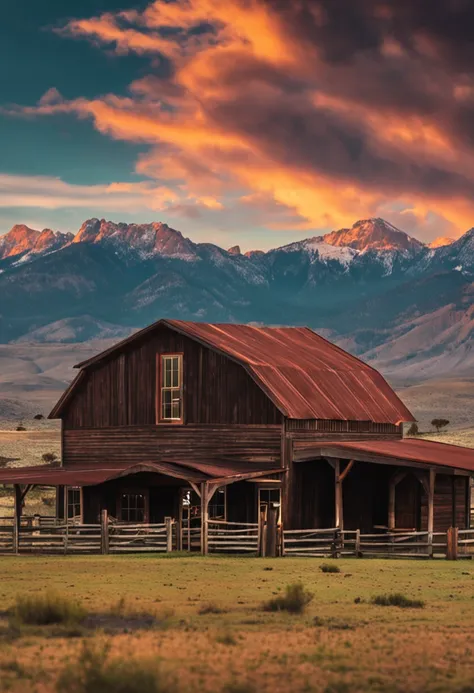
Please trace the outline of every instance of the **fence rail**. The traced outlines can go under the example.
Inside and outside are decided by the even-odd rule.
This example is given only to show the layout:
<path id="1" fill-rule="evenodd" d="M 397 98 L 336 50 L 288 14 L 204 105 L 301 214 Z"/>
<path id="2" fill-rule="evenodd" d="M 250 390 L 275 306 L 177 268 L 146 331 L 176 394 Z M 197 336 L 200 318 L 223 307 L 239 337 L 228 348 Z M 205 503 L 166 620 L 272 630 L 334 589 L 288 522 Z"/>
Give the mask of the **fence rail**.
<path id="1" fill-rule="evenodd" d="M 209 521 L 208 526 L 208 547 L 209 553 L 257 553 L 259 545 L 259 528 L 258 523 L 240 523 L 221 521 Z"/>
<path id="2" fill-rule="evenodd" d="M 241 523 L 211 520 L 207 524 L 207 549 L 210 554 L 235 554 L 282 555 L 290 557 L 339 557 L 343 556 L 409 558 L 474 558 L 474 529 L 451 528 L 446 532 L 398 531 L 361 534 L 359 530 L 321 529 L 278 530 L 273 538 L 276 546 L 268 542 L 271 523 Z M 104 510 L 100 524 L 78 524 L 74 519 L 67 522 L 60 520 L 42 522 L 39 516 L 22 518 L 18 532 L 14 517 L 0 517 L 0 554 L 44 553 L 57 554 L 164 552 L 201 549 L 202 531 L 200 527 L 180 527 L 172 518 L 165 518 L 165 523 L 153 524 L 110 523 Z M 274 553 L 267 549 L 273 545 Z"/>

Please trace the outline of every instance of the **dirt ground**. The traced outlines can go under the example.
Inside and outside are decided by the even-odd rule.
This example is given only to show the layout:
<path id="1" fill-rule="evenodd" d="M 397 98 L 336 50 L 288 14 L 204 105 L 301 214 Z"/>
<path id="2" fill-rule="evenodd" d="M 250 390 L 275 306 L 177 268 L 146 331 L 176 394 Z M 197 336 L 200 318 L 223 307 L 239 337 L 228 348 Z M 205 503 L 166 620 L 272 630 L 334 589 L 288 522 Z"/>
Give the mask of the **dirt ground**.
<path id="1" fill-rule="evenodd" d="M 132 658 L 151 662 L 175 681 L 177 692 L 230 693 L 342 693 L 370 691 L 397 693 L 469 693 L 474 679 L 474 564 L 467 562 L 349 559 L 335 561 L 342 571 L 335 574 L 321 572 L 319 559 L 278 559 L 146 556 L 52 557 L 0 557 L 0 608 L 7 611 L 18 595 L 38 593 L 48 588 L 80 600 L 91 614 L 102 613 L 122 598 L 135 610 L 157 616 L 157 625 L 151 627 L 138 621 L 123 632 L 100 628 L 83 633 L 73 631 L 52 633 L 45 628 L 11 634 L 5 617 L 0 623 L 0 690 L 16 693 L 53 693 L 59 672 L 76 659 L 85 641 L 94 646 L 109 643 L 111 657 Z M 262 603 L 298 580 L 314 595 L 304 614 L 269 613 L 262 610 Z M 369 602 L 372 596 L 395 591 L 426 601 L 423 609 L 375 606 Z"/>

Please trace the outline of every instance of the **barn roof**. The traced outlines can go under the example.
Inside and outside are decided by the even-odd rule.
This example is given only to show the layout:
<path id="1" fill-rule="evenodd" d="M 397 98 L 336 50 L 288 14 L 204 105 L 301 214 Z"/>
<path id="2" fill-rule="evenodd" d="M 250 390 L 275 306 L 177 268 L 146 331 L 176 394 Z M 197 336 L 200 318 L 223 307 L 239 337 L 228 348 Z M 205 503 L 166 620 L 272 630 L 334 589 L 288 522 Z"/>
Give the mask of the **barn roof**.
<path id="1" fill-rule="evenodd" d="M 100 466 L 94 465 L 79 467 L 61 467 L 45 465 L 40 465 L 0 469 L 0 483 L 7 484 L 58 486 L 90 486 L 137 473 L 148 472 L 161 474 L 197 483 L 208 481 L 217 482 L 222 485 L 244 479 L 259 478 L 265 476 L 284 473 L 285 469 L 280 467 L 274 468 L 268 463 L 251 463 L 244 461 L 232 461 L 212 460 L 208 462 L 178 461 L 163 461 L 156 463 L 144 463 L 126 466 L 111 463 Z"/>
<path id="2" fill-rule="evenodd" d="M 320 443 L 295 443 L 295 461 L 303 461 L 319 457 L 337 457 L 345 459 L 349 458 L 357 460 L 379 462 L 383 461 L 395 464 L 405 463 L 409 466 L 428 466 L 449 468 L 474 473 L 474 449 L 424 439 L 406 438 L 394 440 L 377 440 L 345 441 L 331 440 Z"/>
<path id="3" fill-rule="evenodd" d="M 161 326 L 171 328 L 219 352 L 240 363 L 286 417 L 296 419 L 354 420 L 397 424 L 414 420 L 413 416 L 378 371 L 317 334 L 308 327 L 259 327 L 250 325 L 201 323 L 167 319 L 159 321 L 94 357 L 79 364 L 78 368 L 85 369 L 103 360 Z M 58 415 L 67 402 L 74 387 L 74 382 L 50 414 L 53 418 Z"/>

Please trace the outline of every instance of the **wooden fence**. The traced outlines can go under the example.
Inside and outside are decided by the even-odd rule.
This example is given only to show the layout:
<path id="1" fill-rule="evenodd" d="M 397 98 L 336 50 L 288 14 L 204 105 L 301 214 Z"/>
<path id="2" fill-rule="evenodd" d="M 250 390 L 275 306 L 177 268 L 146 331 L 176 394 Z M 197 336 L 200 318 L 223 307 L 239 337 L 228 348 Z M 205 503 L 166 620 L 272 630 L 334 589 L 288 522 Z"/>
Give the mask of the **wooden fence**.
<path id="1" fill-rule="evenodd" d="M 281 555 L 291 557 L 338 557 L 342 556 L 408 558 L 474 558 L 474 528 L 465 530 L 451 528 L 446 532 L 392 532 L 363 534 L 358 530 L 322 529 L 282 530 L 266 520 L 259 523 L 239 523 L 211 520 L 208 524 L 207 548 L 210 554 Z M 43 522 L 39 519 L 22 518 L 19 531 L 12 517 L 0 519 L 0 554 L 10 554 L 113 554 L 147 552 L 170 552 L 178 550 L 199 550 L 201 546 L 201 527 L 187 528 L 180 532 L 177 523 L 171 518 L 160 524 L 143 524 L 109 523 L 105 511 L 99 524 L 79 524 L 60 520 Z"/>
<path id="2" fill-rule="evenodd" d="M 257 554 L 259 549 L 259 527 L 258 523 L 241 523 L 212 520 L 208 522 L 208 553 L 253 553 Z"/>

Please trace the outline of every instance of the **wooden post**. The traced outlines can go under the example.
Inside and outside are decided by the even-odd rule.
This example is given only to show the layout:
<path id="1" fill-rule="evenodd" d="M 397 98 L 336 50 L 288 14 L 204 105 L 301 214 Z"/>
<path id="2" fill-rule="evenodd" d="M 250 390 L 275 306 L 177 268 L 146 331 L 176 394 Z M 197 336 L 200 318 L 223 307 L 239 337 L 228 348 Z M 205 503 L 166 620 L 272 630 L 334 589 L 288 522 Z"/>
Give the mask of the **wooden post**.
<path id="1" fill-rule="evenodd" d="M 392 477 L 389 482 L 389 490 L 388 513 L 388 526 L 390 532 L 395 528 L 395 498 L 396 488 L 395 479 Z"/>
<path id="2" fill-rule="evenodd" d="M 356 557 L 361 557 L 360 546 L 360 529 L 357 529 L 356 531 L 355 544 L 355 553 Z"/>
<path id="3" fill-rule="evenodd" d="M 266 507 L 260 510 L 259 515 L 259 529 L 258 533 L 259 539 L 259 548 L 258 555 L 261 557 L 265 557 L 266 553 L 266 546 L 267 526 Z"/>
<path id="4" fill-rule="evenodd" d="M 164 518 L 166 529 L 166 551 L 170 553 L 173 549 L 172 542 L 173 537 L 172 536 L 172 518 L 168 516 Z"/>
<path id="5" fill-rule="evenodd" d="M 342 482 L 340 476 L 340 461 L 338 458 L 335 462 L 335 526 L 342 531 L 343 527 L 343 507 L 342 486 Z"/>
<path id="6" fill-rule="evenodd" d="M 201 551 L 203 555 L 208 555 L 208 487 L 206 482 L 201 483 Z"/>
<path id="7" fill-rule="evenodd" d="M 20 485 L 16 484 L 14 486 L 14 536 L 13 534 L 14 542 L 14 552 L 19 553 L 20 539 L 21 518 L 22 512 L 22 496 L 21 489 Z"/>
<path id="8" fill-rule="evenodd" d="M 450 527 L 447 531 L 447 545 L 446 558 L 449 560 L 457 560 L 458 556 L 458 527 Z"/>
<path id="9" fill-rule="evenodd" d="M 67 554 L 68 546 L 68 531 L 69 525 L 66 521 L 65 529 L 64 540 L 64 552 L 65 556 Z"/>
<path id="10" fill-rule="evenodd" d="M 100 518 L 101 520 L 101 554 L 109 554 L 109 530 L 108 513 L 107 509 L 102 509 Z"/>
<path id="11" fill-rule="evenodd" d="M 431 468 L 429 472 L 428 507 L 428 553 L 431 558 L 433 554 L 433 542 L 434 520 L 434 495 L 436 472 Z"/>
<path id="12" fill-rule="evenodd" d="M 271 506 L 268 509 L 267 522 L 267 526 L 266 547 L 265 554 L 270 557 L 276 557 L 277 553 L 277 533 L 278 509 Z"/>

